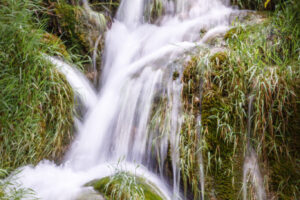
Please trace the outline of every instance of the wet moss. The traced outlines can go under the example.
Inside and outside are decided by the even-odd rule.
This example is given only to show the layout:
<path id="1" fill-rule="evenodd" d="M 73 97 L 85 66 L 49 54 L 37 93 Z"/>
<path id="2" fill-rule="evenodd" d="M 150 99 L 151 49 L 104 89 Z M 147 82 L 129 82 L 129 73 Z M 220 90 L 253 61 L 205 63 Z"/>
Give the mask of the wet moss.
<path id="1" fill-rule="evenodd" d="M 218 52 L 216 53 L 210 57 L 210 62 L 213 66 L 214 64 L 214 67 L 218 67 L 222 65 L 226 65 L 225 64 L 228 59 L 228 56 L 226 52 Z"/>
<path id="2" fill-rule="evenodd" d="M 154 189 L 152 184 L 147 182 L 143 178 L 135 176 L 125 172 L 121 172 L 111 177 L 105 177 L 99 180 L 95 180 L 85 185 L 87 186 L 91 186 L 97 191 L 104 195 L 106 199 L 119 200 L 135 199 L 156 200 L 163 200 L 163 198 L 157 193 L 158 189 Z M 132 181 L 128 182 L 129 178 Z"/>
<path id="3" fill-rule="evenodd" d="M 202 56 L 194 55 L 185 67 L 183 78 L 183 85 L 182 98 L 186 116 L 182 129 L 182 152 L 196 160 L 195 149 L 199 141 L 195 134 L 197 127 L 196 119 L 201 109 L 202 128 L 201 132 L 203 137 L 201 143 L 203 150 L 206 169 L 206 196 L 210 198 L 225 199 L 239 199 L 242 179 L 242 169 L 245 152 L 248 115 L 248 103 L 247 96 L 255 94 L 253 124 L 251 128 L 252 133 L 251 142 L 257 153 L 260 164 L 260 168 L 264 177 L 268 177 L 265 182 L 269 198 L 275 197 L 284 199 L 296 197 L 298 193 L 299 183 L 295 182 L 299 176 L 296 159 L 300 157 L 292 141 L 296 139 L 295 133 L 299 129 L 288 126 L 288 122 L 294 122 L 298 117 L 296 103 L 292 94 L 297 94 L 297 87 L 290 80 L 298 80 L 299 76 L 295 67 L 299 61 L 294 54 L 296 50 L 293 45 L 297 44 L 296 38 L 292 44 L 290 40 L 281 39 L 283 33 L 274 28 L 273 20 L 258 20 L 259 24 L 249 24 L 231 29 L 225 36 L 227 43 L 227 52 L 219 52 L 210 56 L 207 65 L 203 65 Z M 194 184 L 192 180 L 193 174 L 197 174 L 199 166 L 190 164 L 183 155 L 183 181 L 190 183 L 185 186 L 186 191 L 190 188 L 197 189 L 193 184 L 199 186 L 199 181 Z M 202 99 L 198 100 L 201 89 L 201 78 L 202 80 Z M 279 45 L 274 49 L 277 40 Z M 254 189 L 249 192 L 254 194 Z M 287 67 L 290 71 L 288 76 Z M 200 100 L 201 105 L 197 104 Z"/>
<path id="4" fill-rule="evenodd" d="M 68 43 L 66 43 L 69 47 L 76 46 L 78 50 L 77 54 L 78 53 L 85 53 L 81 51 L 89 52 L 88 44 L 85 37 L 84 31 L 80 30 L 80 28 L 83 24 L 84 22 L 82 21 L 83 17 L 83 10 L 81 7 L 77 6 L 70 5 L 66 3 L 55 3 L 55 8 L 54 10 L 57 17 L 58 25 L 60 29 L 60 31 L 63 36 L 62 38 Z"/>
<path id="5" fill-rule="evenodd" d="M 150 22 L 154 23 L 161 15 L 162 17 L 162 15 L 164 11 L 164 9 L 163 4 L 161 0 L 154 0 L 151 6 L 150 11 Z"/>

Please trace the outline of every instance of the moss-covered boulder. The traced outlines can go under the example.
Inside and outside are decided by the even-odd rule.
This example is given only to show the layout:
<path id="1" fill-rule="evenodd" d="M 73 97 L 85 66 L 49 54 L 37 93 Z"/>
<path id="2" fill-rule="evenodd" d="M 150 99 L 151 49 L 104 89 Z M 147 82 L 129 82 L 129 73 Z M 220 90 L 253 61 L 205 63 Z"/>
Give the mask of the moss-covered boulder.
<path id="1" fill-rule="evenodd" d="M 152 183 L 141 177 L 131 174 L 127 172 L 119 172 L 114 175 L 109 177 L 105 177 L 101 179 L 94 180 L 86 184 L 85 186 L 91 186 L 97 191 L 104 195 L 106 199 L 119 200 L 124 200 L 131 199 L 138 200 L 142 199 L 147 200 L 163 200 L 164 198 L 159 189 L 155 187 Z"/>
<path id="2" fill-rule="evenodd" d="M 82 49 L 86 52 L 90 52 L 92 51 L 97 40 L 99 36 L 103 33 L 106 28 L 106 19 L 104 15 L 100 13 L 95 12 L 90 9 L 82 8 L 84 7 L 70 5 L 66 3 L 55 3 L 55 13 L 57 17 L 59 30 L 64 38 L 68 41 L 70 46 L 74 45 L 78 47 L 78 49 Z"/>

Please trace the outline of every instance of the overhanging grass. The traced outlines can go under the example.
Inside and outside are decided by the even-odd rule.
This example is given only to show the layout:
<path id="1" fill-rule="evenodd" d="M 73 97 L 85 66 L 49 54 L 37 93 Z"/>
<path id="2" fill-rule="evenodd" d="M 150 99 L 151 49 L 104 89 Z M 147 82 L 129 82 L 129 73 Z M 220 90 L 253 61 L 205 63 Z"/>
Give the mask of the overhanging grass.
<path id="1" fill-rule="evenodd" d="M 12 169 L 29 163 L 34 164 L 44 158 L 55 160 L 59 160 L 67 147 L 71 137 L 73 98 L 72 91 L 64 78 L 56 71 L 55 67 L 43 59 L 42 53 L 49 53 L 53 52 L 53 48 L 49 45 L 45 45 L 42 39 L 44 32 L 41 23 L 35 15 L 40 9 L 38 0 L 34 1 L 24 0 L 25 1 L 3 0 L 0 6 L 0 125 L 0 168 Z"/>

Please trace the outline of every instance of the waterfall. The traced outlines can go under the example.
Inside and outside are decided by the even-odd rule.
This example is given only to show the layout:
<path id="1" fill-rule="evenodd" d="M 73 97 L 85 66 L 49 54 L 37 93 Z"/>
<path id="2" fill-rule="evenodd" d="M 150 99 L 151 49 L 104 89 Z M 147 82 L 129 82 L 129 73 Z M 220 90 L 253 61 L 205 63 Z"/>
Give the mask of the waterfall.
<path id="1" fill-rule="evenodd" d="M 251 144 L 251 127 L 252 129 L 251 122 L 254 96 L 250 96 L 248 102 L 249 100 L 248 111 L 248 121 L 247 130 L 248 128 L 247 137 L 247 147 L 246 155 L 243 168 L 243 200 L 247 200 L 248 195 L 247 192 L 247 188 L 249 179 L 252 185 L 255 189 L 256 197 L 259 200 L 267 200 L 266 195 L 264 187 L 262 175 L 261 175 L 258 163 L 257 156 Z"/>
<path id="2" fill-rule="evenodd" d="M 226 6 L 219 0 L 190 0 L 162 1 L 166 11 L 157 24 L 152 24 L 143 19 L 150 0 L 122 0 L 115 20 L 110 29 L 106 32 L 103 62 L 103 71 L 100 78 L 101 85 L 97 95 L 90 89 L 85 79 L 79 78 L 78 73 L 71 70 L 69 66 L 54 58 L 49 58 L 53 63 L 61 67 L 61 72 L 65 74 L 68 80 L 75 90 L 79 89 L 78 84 L 85 90 L 77 93 L 85 94 L 88 111 L 79 127 L 74 141 L 62 164 L 58 166 L 48 161 L 43 161 L 35 167 L 29 166 L 22 168 L 22 172 L 17 175 L 19 183 L 36 191 L 37 195 L 43 199 L 49 200 L 56 199 L 74 199 L 83 189 L 83 185 L 91 180 L 113 174 L 108 167 L 121 161 L 122 168 L 147 178 L 160 189 L 166 199 L 181 199 L 179 184 L 180 177 L 179 154 L 179 144 L 182 119 L 181 98 L 181 79 L 173 80 L 173 73 L 179 68 L 181 72 L 183 67 L 174 64 L 184 53 L 199 45 L 206 45 L 205 43 L 211 36 L 227 30 L 230 25 L 230 16 L 232 9 Z M 161 132 L 157 132 L 150 127 L 151 116 L 155 99 L 160 96 L 166 97 L 166 118 Z M 170 189 L 164 178 L 162 169 L 170 145 L 173 174 L 173 183 Z M 200 154 L 200 165 L 202 196 L 204 193 L 204 177 L 202 157 Z M 153 168 L 157 162 L 157 158 L 152 155 L 155 150 L 160 158 L 160 176 Z M 201 38 L 199 32 L 204 29 L 208 32 Z M 85 8 L 89 10 L 88 2 L 84 1 Z M 137 170 L 136 164 L 140 166 Z M 154 139 L 157 143 L 154 146 Z"/>

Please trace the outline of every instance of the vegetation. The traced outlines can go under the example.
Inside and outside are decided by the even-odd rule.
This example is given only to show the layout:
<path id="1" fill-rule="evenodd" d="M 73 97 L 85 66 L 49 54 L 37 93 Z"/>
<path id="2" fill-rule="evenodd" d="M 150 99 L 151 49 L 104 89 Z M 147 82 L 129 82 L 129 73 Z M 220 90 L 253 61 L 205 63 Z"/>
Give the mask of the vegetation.
<path id="1" fill-rule="evenodd" d="M 37 200 L 33 191 L 26 189 L 23 188 L 17 185 L 14 185 L 10 182 L 12 181 L 7 179 L 5 180 L 0 180 L 0 199 L 3 200 L 20 200 L 24 198 L 25 198 L 33 200 Z M 7 171 L 5 170 L 0 170 L 0 179 L 8 175 Z M 4 192 L 4 188 L 6 189 Z M 10 191 L 7 191 L 8 190 Z"/>
<path id="2" fill-rule="evenodd" d="M 115 0 L 110 0 L 90 1 L 91 8 L 87 9 L 82 5 L 82 1 L 54 0 L 43 0 L 42 6 L 45 9 L 41 12 L 49 18 L 49 19 L 46 25 L 46 30 L 62 40 L 66 46 L 71 55 L 77 55 L 72 57 L 72 61 L 83 65 L 84 72 L 88 70 L 92 64 L 91 58 L 95 48 L 97 49 L 97 55 L 102 55 L 103 44 L 104 40 L 103 34 L 106 29 L 112 22 L 112 18 L 114 15 L 119 2 Z M 99 36 L 102 36 L 98 46 L 94 47 Z M 101 56 L 98 56 L 97 62 L 99 67 L 101 64 Z"/>
<path id="3" fill-rule="evenodd" d="M 184 119 L 180 134 L 180 147 L 181 187 L 185 196 L 191 199 L 199 199 L 201 195 L 205 195 L 205 199 L 242 199 L 242 167 L 247 152 L 246 145 L 248 140 L 257 153 L 260 166 L 269 199 L 297 199 L 299 195 L 300 163 L 298 142 L 300 129 L 299 97 L 300 89 L 300 32 L 299 15 L 300 5 L 297 0 L 232 0 L 231 2 L 241 8 L 268 11 L 248 15 L 245 19 L 256 23 L 235 22 L 234 27 L 226 33 L 222 39 L 226 44 L 224 48 L 217 52 L 211 51 L 213 45 L 198 50 L 184 66 L 183 72 L 178 68 L 173 74 L 173 81 L 182 80 L 182 99 L 184 111 Z M 90 0 L 91 8 L 102 13 L 96 15 L 92 12 L 86 10 L 82 4 L 75 0 L 2 0 L 0 6 L 0 164 L 0 178 L 7 177 L 10 171 L 22 165 L 35 164 L 44 158 L 59 161 L 72 139 L 73 110 L 74 104 L 73 93 L 63 76 L 58 73 L 53 65 L 44 59 L 44 54 L 60 56 L 71 62 L 82 63 L 85 67 L 90 65 L 95 42 L 110 24 L 119 4 L 119 0 Z M 113 176 L 94 181 L 88 184 L 109 199 L 161 199 L 155 188 L 140 177 L 118 170 Z M 166 94 L 155 99 L 151 121 L 151 128 L 163 135 L 170 131 L 165 125 L 169 123 L 169 107 Z M 6 179 L 0 182 L 0 199 L 20 199 L 24 197 L 34 197 L 34 192 L 14 186 L 9 194 L 3 190 L 12 184 Z M 164 13 L 162 1 L 152 1 L 150 12 L 145 18 L 153 23 Z M 169 147 L 166 163 L 161 163 L 160 155 L 156 152 L 158 168 L 172 181 L 172 164 Z M 205 193 L 201 194 L 199 161 L 203 157 L 205 177 Z M 250 97 L 253 97 L 253 115 L 248 114 Z M 96 53 L 101 54 L 103 47 L 101 41 Z M 259 21 L 252 20 L 257 14 L 262 16 Z M 253 194 L 253 188 L 248 184 L 248 190 Z M 254 195 L 250 193 L 250 199 L 255 199 Z"/>
<path id="4" fill-rule="evenodd" d="M 299 140 L 299 103 L 297 99 L 299 95 L 299 68 L 300 64 L 299 55 L 299 27 L 297 13 L 299 6 L 295 1 L 288 1 L 275 11 L 270 17 L 259 24 L 245 25 L 238 24 L 225 35 L 227 47 L 224 51 L 205 56 L 205 50 L 201 50 L 201 54 L 195 55 L 186 66 L 183 75 L 183 99 L 186 116 L 182 131 L 182 181 L 186 188 L 192 188 L 195 198 L 200 195 L 199 186 L 199 179 L 198 152 L 203 151 L 206 169 L 206 196 L 211 198 L 224 199 L 241 199 L 242 173 L 243 160 L 246 153 L 247 131 L 252 131 L 250 140 L 258 155 L 267 188 L 268 198 L 295 199 L 299 196 L 299 154 L 295 141 Z M 249 96 L 254 96 L 254 111 L 252 116 L 248 116 Z M 200 133 L 196 131 L 197 117 L 200 113 L 202 118 Z M 247 130 L 247 122 L 249 118 L 253 119 L 251 129 Z M 199 141 L 199 134 L 203 136 Z M 200 92 L 204 93 L 201 99 Z"/>
<path id="5" fill-rule="evenodd" d="M 95 180 L 87 184 L 86 186 L 93 186 L 95 190 L 99 192 L 104 195 L 106 199 L 117 200 L 162 200 L 162 197 L 157 193 L 158 189 L 157 189 L 141 177 L 131 174 L 125 171 L 116 170 L 115 174 L 109 177 L 105 177 L 99 180 Z"/>
<path id="6" fill-rule="evenodd" d="M 243 9 L 260 10 L 275 10 L 276 6 L 277 6 L 284 2 L 286 0 L 231 0 L 232 5 L 236 5 Z"/>
<path id="7" fill-rule="evenodd" d="M 50 45 L 45 43 L 43 39 L 45 32 L 43 28 L 44 21 L 34 15 L 42 9 L 39 5 L 39 1 L 25 1 L 3 0 L 0 6 L 0 112 L 0 139 L 1 143 L 0 150 L 1 155 L 0 162 L 0 168 L 11 169 L 30 163 L 34 164 L 45 158 L 59 160 L 66 149 L 71 138 L 73 103 L 73 94 L 65 79 L 56 70 L 50 63 L 43 58 L 43 53 L 53 54 L 60 44 L 56 44 Z"/>

